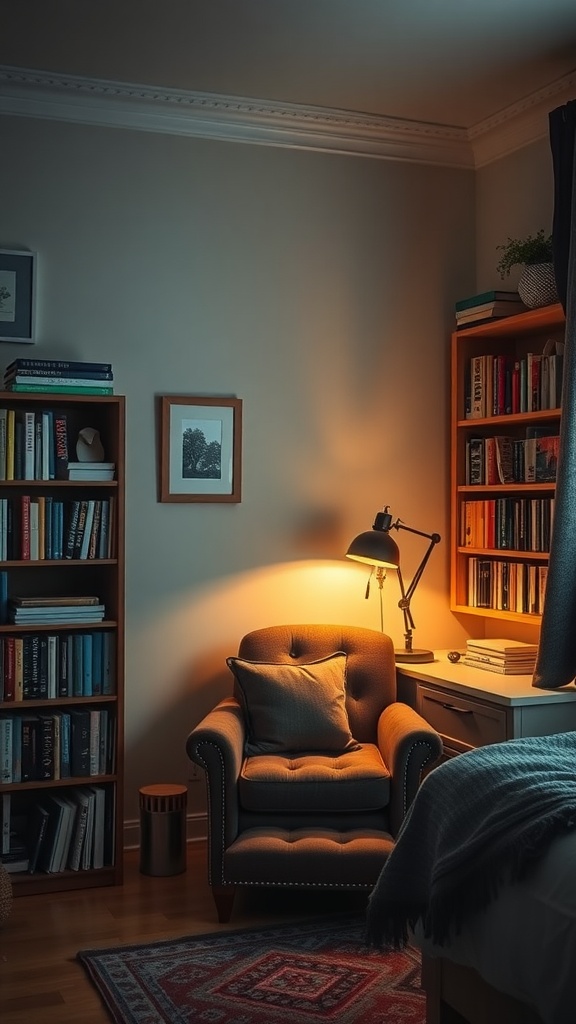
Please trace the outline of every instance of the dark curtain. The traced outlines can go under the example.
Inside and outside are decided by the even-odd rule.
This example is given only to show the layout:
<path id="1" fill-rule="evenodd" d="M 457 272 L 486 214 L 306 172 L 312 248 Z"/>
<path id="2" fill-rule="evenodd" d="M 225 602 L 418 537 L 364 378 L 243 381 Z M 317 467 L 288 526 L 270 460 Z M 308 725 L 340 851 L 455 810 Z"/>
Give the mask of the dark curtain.
<path id="1" fill-rule="evenodd" d="M 550 112 L 549 116 L 550 138 L 554 177 L 553 258 L 558 291 L 566 316 L 566 329 L 560 436 L 553 532 L 539 646 L 533 685 L 538 688 L 553 689 L 566 685 L 576 677 L 576 322 L 576 240 L 576 100 Z"/>

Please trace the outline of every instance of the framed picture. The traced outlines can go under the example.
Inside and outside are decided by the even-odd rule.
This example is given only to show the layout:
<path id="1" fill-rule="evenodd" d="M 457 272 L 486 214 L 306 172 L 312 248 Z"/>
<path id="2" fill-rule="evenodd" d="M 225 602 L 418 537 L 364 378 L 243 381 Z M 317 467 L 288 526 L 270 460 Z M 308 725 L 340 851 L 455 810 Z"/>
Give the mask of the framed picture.
<path id="1" fill-rule="evenodd" d="M 177 396 L 161 396 L 160 448 L 160 502 L 222 502 L 239 503 L 241 499 L 242 400 L 237 398 L 216 398 Z"/>
<path id="2" fill-rule="evenodd" d="M 33 344 L 35 339 L 36 252 L 0 249 L 0 341 Z"/>

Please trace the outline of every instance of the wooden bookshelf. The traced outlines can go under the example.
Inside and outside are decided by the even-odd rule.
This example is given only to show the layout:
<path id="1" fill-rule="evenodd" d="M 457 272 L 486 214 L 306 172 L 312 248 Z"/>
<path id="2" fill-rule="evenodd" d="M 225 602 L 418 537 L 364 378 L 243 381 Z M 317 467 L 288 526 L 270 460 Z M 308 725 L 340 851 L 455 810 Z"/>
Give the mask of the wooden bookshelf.
<path id="1" fill-rule="evenodd" d="M 483 502 L 485 515 L 489 515 L 489 504 L 502 498 L 517 499 L 515 507 L 546 518 L 553 513 L 554 482 L 546 482 L 470 483 L 469 441 L 474 438 L 489 439 L 502 434 L 520 442 L 531 428 L 538 427 L 550 434 L 558 434 L 561 414 L 559 407 L 495 414 L 493 405 L 484 416 L 470 419 L 470 386 L 471 360 L 478 356 L 504 356 L 508 368 L 525 361 L 528 353 L 542 355 L 546 341 L 564 341 L 565 319 L 561 304 L 556 304 L 453 332 L 451 338 L 451 571 L 450 576 L 451 610 L 457 613 L 539 627 L 541 619 L 540 607 L 520 607 L 519 588 L 530 573 L 532 580 L 540 581 L 539 566 L 547 566 L 549 551 L 488 546 L 484 543 L 469 545 L 470 532 L 463 527 L 464 502 Z M 485 578 L 497 578 L 497 585 L 491 588 L 492 603 L 497 607 L 476 606 L 470 602 L 478 597 L 470 583 L 474 558 L 483 563 Z M 507 585 L 507 607 L 501 607 L 501 581 L 503 572 L 514 577 L 513 602 Z"/>
<path id="2" fill-rule="evenodd" d="M 0 561 L 0 571 L 8 575 L 8 596 L 41 596 L 96 595 L 105 607 L 103 620 L 95 622 L 64 621 L 35 624 L 0 624 L 0 641 L 9 637 L 55 635 L 55 649 L 60 652 L 67 636 L 107 634 L 112 651 L 110 662 L 110 683 L 104 690 L 95 659 L 92 695 L 77 692 L 82 688 L 73 671 L 68 677 L 68 690 L 58 675 L 55 696 L 26 697 L 0 701 L 0 717 L 12 719 L 30 714 L 57 715 L 61 726 L 62 716 L 78 709 L 90 709 L 103 732 L 100 755 L 85 774 L 60 777 L 61 764 L 43 769 L 52 776 L 22 781 L 13 762 L 12 781 L 0 783 L 0 815 L 9 800 L 12 823 L 29 822 L 33 805 L 53 796 L 73 797 L 79 787 L 97 787 L 105 792 L 104 830 L 99 838 L 101 866 L 93 867 L 93 856 L 87 856 L 84 867 L 74 870 L 68 864 L 60 871 L 10 872 L 15 896 L 122 883 L 124 684 L 124 640 L 125 412 L 124 396 L 75 395 L 46 392 L 32 394 L 0 392 L 0 409 L 20 411 L 63 411 L 66 415 L 69 459 L 75 462 L 78 431 L 87 426 L 99 430 L 107 460 L 116 464 L 113 480 L 71 481 L 64 479 L 0 479 L 0 497 L 12 506 L 12 517 L 18 514 L 22 496 L 47 498 L 64 506 L 64 535 L 73 501 L 92 502 L 111 511 L 109 546 L 95 547 L 92 558 L 46 557 L 54 554 L 49 544 L 36 559 L 12 557 Z M 57 750 L 51 761 L 58 762 Z M 84 677 L 84 688 L 90 690 Z"/>

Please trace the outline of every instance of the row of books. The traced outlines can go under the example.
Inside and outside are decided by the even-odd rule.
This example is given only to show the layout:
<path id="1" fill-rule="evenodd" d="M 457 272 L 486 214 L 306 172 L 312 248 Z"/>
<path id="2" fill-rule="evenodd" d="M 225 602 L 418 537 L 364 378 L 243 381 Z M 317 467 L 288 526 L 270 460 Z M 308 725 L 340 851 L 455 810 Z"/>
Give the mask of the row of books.
<path id="1" fill-rule="evenodd" d="M 455 315 L 457 328 L 467 327 L 523 312 L 527 309 L 517 291 L 497 290 L 491 290 L 459 300 L 455 303 Z"/>
<path id="2" fill-rule="evenodd" d="M 0 561 L 20 560 L 105 559 L 113 557 L 114 517 L 116 509 L 115 495 L 105 499 L 75 499 L 64 501 L 48 496 L 19 495 L 14 498 L 0 498 Z"/>
<path id="3" fill-rule="evenodd" d="M 505 435 L 497 435 L 485 437 L 472 437 L 467 439 L 465 450 L 465 482 L 469 485 L 495 486 L 500 484 L 523 483 L 544 483 L 556 481 L 560 437 L 556 434 L 544 433 L 544 428 L 527 428 L 528 437 L 516 437 Z"/>
<path id="4" fill-rule="evenodd" d="M 532 674 L 535 668 L 538 649 L 537 645 L 523 642 L 500 638 L 482 640 L 467 639 L 466 649 L 463 662 L 472 667 L 501 674 Z"/>
<path id="5" fill-rule="evenodd" d="M 71 422 L 67 410 L 43 409 L 16 409 L 0 406 L 0 480 L 85 480 L 100 481 L 114 478 L 115 464 L 111 462 L 90 462 L 74 461 L 69 458 Z"/>
<path id="6" fill-rule="evenodd" d="M 108 630 L 96 631 L 60 634 L 34 633 L 15 636 L 6 635 L 0 636 L 0 703 L 7 703 L 34 700 L 47 700 L 74 697 L 108 696 L 115 693 L 116 685 L 115 657 L 116 647 L 116 634 Z"/>
<path id="7" fill-rule="evenodd" d="M 4 391 L 27 393 L 48 392 L 70 394 L 83 394 L 106 395 L 113 394 L 113 371 L 110 363 L 96 362 L 22 359 L 15 359 L 4 371 Z"/>
<path id="8" fill-rule="evenodd" d="M 468 560 L 468 606 L 527 614 L 541 614 L 543 610 L 548 567 L 539 564 L 481 558 L 472 555 Z"/>
<path id="9" fill-rule="evenodd" d="M 471 357 L 468 364 L 465 391 L 465 419 L 474 419 L 559 408 L 561 403 L 564 351 L 564 342 L 548 341 L 542 354 L 527 353 L 525 357 L 513 359 L 501 354 L 496 355 L 484 354 Z"/>
<path id="10" fill-rule="evenodd" d="M 0 713 L 0 784 L 92 777 L 111 774 L 115 767 L 114 746 L 117 716 L 106 707 L 75 707 L 65 711 L 25 713 Z"/>
<path id="11" fill-rule="evenodd" d="M 507 498 L 487 499 L 462 502 L 460 512 L 459 546 L 480 549 L 537 552 L 549 552 L 550 547 L 554 510 L 554 498 L 521 498 L 512 496 Z"/>
<path id="12" fill-rule="evenodd" d="M 99 869 L 114 862 L 114 788 L 97 784 L 66 788 L 55 793 L 47 793 L 30 806 L 26 814 L 17 814 L 12 807 L 12 794 L 5 793 L 1 795 L 2 826 L 2 844 L 0 850 L 0 860 L 7 871 L 32 873 L 39 872 L 55 873 L 67 870 L 77 871 Z"/>

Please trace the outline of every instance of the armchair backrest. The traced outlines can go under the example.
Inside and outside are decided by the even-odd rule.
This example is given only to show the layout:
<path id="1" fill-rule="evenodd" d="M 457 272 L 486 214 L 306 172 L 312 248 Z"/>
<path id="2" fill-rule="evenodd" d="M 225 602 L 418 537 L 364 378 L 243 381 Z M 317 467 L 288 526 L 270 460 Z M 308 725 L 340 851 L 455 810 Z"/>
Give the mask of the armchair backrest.
<path id="1" fill-rule="evenodd" d="M 360 742 L 376 742 L 378 719 L 383 709 L 397 700 L 396 673 L 393 644 L 388 635 L 361 627 L 320 624 L 297 624 L 272 626 L 256 630 L 244 636 L 239 645 L 239 657 L 253 661 L 273 663 L 304 664 L 318 660 L 340 651 L 347 655 L 346 687 L 346 706 L 352 735 Z"/>

